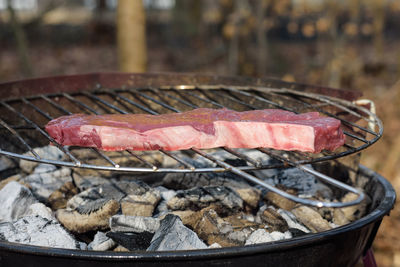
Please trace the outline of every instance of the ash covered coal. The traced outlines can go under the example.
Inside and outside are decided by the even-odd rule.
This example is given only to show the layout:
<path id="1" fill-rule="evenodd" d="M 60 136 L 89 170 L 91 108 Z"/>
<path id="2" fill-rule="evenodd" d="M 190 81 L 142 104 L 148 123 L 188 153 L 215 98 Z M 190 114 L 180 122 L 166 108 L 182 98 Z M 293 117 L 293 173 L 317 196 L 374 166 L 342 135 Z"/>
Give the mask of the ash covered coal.
<path id="1" fill-rule="evenodd" d="M 22 170 L 17 174 L 6 178 L 0 181 L 0 201 L 2 205 L 0 212 L 0 242 L 15 242 L 39 246 L 106 251 L 155 251 L 199 249 L 249 245 L 282 240 L 311 233 L 325 231 L 358 219 L 366 213 L 368 200 L 356 206 L 338 209 L 328 208 L 316 208 L 303 206 L 257 186 L 252 185 L 236 175 L 229 173 L 178 173 L 162 175 L 161 179 L 139 180 L 133 175 L 124 177 L 95 175 L 94 171 L 87 175 L 64 167 L 20 161 L 19 165 Z M 309 196 L 322 201 L 352 201 L 355 196 L 349 193 L 343 196 L 336 196 L 332 190 L 313 176 L 296 168 L 259 170 L 253 172 L 258 178 L 291 194 Z M 64 156 L 56 147 L 35 148 L 38 154 L 46 158 L 46 153 L 50 153 L 51 157 L 60 159 Z M 256 161 L 273 163 L 271 159 L 261 152 L 244 150 L 240 151 Z M 210 165 L 203 157 L 191 158 L 183 154 L 178 156 L 198 168 Z M 231 153 L 222 151 L 213 155 L 218 159 L 227 161 L 234 166 L 236 160 Z M 4 163 L 0 157 L 0 165 L 15 169 L 17 164 Z M 168 167 L 170 163 L 167 156 L 162 165 Z"/>

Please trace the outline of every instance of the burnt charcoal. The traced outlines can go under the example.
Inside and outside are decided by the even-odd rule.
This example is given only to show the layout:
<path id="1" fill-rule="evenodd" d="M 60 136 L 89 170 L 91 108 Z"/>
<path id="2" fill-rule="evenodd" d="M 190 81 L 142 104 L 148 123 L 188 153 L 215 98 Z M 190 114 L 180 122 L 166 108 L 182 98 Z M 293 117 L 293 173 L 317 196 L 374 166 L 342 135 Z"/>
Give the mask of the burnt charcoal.
<path id="1" fill-rule="evenodd" d="M 223 172 L 215 173 L 212 172 L 208 173 L 170 173 L 166 175 L 163 180 L 163 186 L 172 189 L 176 190 L 183 189 L 189 189 L 194 187 L 209 186 L 229 186 L 235 188 L 244 188 L 250 186 L 244 179 L 237 175 L 230 172 Z M 209 167 L 209 164 L 200 162 L 194 160 L 189 158 L 183 159 L 197 168 Z M 239 164 L 238 160 L 231 159 L 236 163 L 234 164 Z"/>
<path id="2" fill-rule="evenodd" d="M 57 222 L 53 220 L 48 220 L 39 216 L 26 216 L 13 223 L 0 224 L 0 232 L 7 241 L 21 243 L 31 245 L 44 246 L 57 248 L 76 249 L 80 249 L 84 247 L 84 245 L 80 243 L 72 236 Z"/>
<path id="3" fill-rule="evenodd" d="M 203 243 L 193 231 L 183 225 L 179 217 L 171 214 L 168 214 L 161 222 L 159 229 L 155 233 L 151 241 L 150 245 L 147 249 L 147 251 L 165 251 L 184 250 L 203 249 L 207 248 L 207 245 Z"/>
<path id="4" fill-rule="evenodd" d="M 121 190 L 113 184 L 106 184 L 90 188 L 76 195 L 69 200 L 67 204 L 67 208 L 75 209 L 80 206 L 84 206 L 99 199 L 113 199 L 119 201 L 127 195 Z"/>
<path id="5" fill-rule="evenodd" d="M 102 199 L 97 199 L 93 201 L 86 203 L 84 204 L 86 205 L 79 205 L 75 210 L 81 214 L 89 214 L 93 212 L 95 212 L 101 209 L 109 200 L 108 199 L 100 198 Z"/>
<path id="6" fill-rule="evenodd" d="M 59 149 L 55 146 L 48 145 L 43 147 L 34 148 L 34 150 L 41 158 L 48 159 L 61 160 L 65 159 L 66 155 Z M 32 173 L 33 169 L 35 169 L 35 167 L 41 163 L 37 163 L 39 162 L 21 160 L 19 164 L 20 168 L 27 173 Z M 31 156 L 33 155 L 29 152 L 28 152 L 23 155 Z"/>
<path id="7" fill-rule="evenodd" d="M 38 171 L 40 172 L 35 172 L 25 177 L 24 180 L 26 183 L 30 185 L 33 194 L 37 198 L 42 202 L 46 203 L 47 200 L 52 193 L 57 190 L 67 182 L 72 182 L 71 169 L 64 167 L 60 169 L 54 168 L 54 166 L 45 164 L 46 165 L 38 165 L 42 169 Z"/>
<path id="8" fill-rule="evenodd" d="M 271 207 L 266 207 L 264 206 L 259 210 L 258 215 L 262 223 L 263 223 L 267 226 L 270 231 L 277 231 L 284 232 L 288 230 L 288 225 L 284 218 L 273 208 Z"/>
<path id="9" fill-rule="evenodd" d="M 53 172 L 57 170 L 57 166 L 49 164 L 41 163 L 39 164 L 35 167 L 35 168 L 33 172 L 34 173 L 38 174 L 39 173 L 44 173 Z"/>
<path id="10" fill-rule="evenodd" d="M 149 246 L 152 239 L 154 235 L 154 233 L 146 232 L 147 231 L 139 233 L 129 232 L 108 232 L 105 236 L 109 237 L 118 244 L 130 250 L 130 251 L 141 250 L 146 250 Z"/>
<path id="11" fill-rule="evenodd" d="M 76 187 L 75 186 L 73 182 L 67 182 L 58 189 L 52 193 L 49 197 L 47 202 L 52 209 L 55 210 L 63 208 L 66 208 L 68 200 L 70 199 L 79 192 L 78 188 Z"/>
<path id="12" fill-rule="evenodd" d="M 291 234 L 293 238 L 296 237 L 302 236 L 307 234 L 307 233 L 300 230 L 296 228 L 289 228 L 288 230 Z"/>
<path id="13" fill-rule="evenodd" d="M 93 211 L 90 213 L 80 213 L 76 210 L 66 209 L 61 209 L 57 210 L 56 214 L 56 218 L 62 223 L 64 227 L 73 232 L 79 233 L 83 233 L 91 231 L 102 230 L 109 228 L 109 219 L 118 212 L 120 208 L 120 204 L 115 200 L 110 199 L 106 202 L 97 210 Z"/>
<path id="14" fill-rule="evenodd" d="M 176 195 L 176 191 L 168 189 L 162 186 L 158 186 L 154 188 L 160 192 L 161 200 L 156 207 L 155 212 L 155 217 L 159 217 L 169 212 L 169 210 L 167 204 L 168 200 L 169 200 Z"/>
<path id="15" fill-rule="evenodd" d="M 160 225 L 160 220 L 157 218 L 137 216 L 114 215 L 110 220 L 110 225 L 111 231 L 116 232 L 136 232 L 134 233 L 149 232 L 154 233 L 158 229 Z"/>
<path id="16" fill-rule="evenodd" d="M 148 217 L 153 215 L 154 210 L 161 198 L 159 191 L 152 189 L 150 189 L 142 193 L 136 194 L 135 193 L 129 194 L 121 200 L 121 210 L 124 215 L 133 216 L 143 216 Z"/>
<path id="17" fill-rule="evenodd" d="M 269 177 L 261 177 L 266 183 L 273 185 L 280 185 L 286 188 L 293 189 L 297 191 L 301 195 L 308 196 L 312 196 L 319 195 L 330 200 L 333 196 L 333 191 L 327 186 L 321 182 L 313 175 L 305 172 L 297 168 L 289 168 L 287 169 L 278 169 L 275 174 Z M 262 192 L 267 192 L 266 189 L 261 188 Z M 312 167 L 309 164 L 308 167 Z"/>
<path id="18" fill-rule="evenodd" d="M 367 208 L 371 201 L 371 200 L 366 193 L 364 199 L 361 203 L 356 205 L 343 208 L 339 209 L 343 212 L 343 214 L 348 221 L 354 221 L 360 218 L 365 215 Z M 358 196 L 356 194 L 349 192 L 342 197 L 340 201 L 343 202 L 347 202 L 356 200 Z"/>
<path id="19" fill-rule="evenodd" d="M 12 176 L 5 178 L 7 179 L 0 180 L 0 190 L 4 188 L 8 183 L 12 181 L 17 182 L 25 186 L 29 187 L 30 186 L 23 182 L 23 176 L 21 174 L 17 174 Z"/>
<path id="20" fill-rule="evenodd" d="M 5 156 L 0 156 L 0 180 L 11 176 L 16 174 L 20 171 L 18 167 L 16 167 L 16 164 L 14 160 Z"/>
<path id="21" fill-rule="evenodd" d="M 169 211 L 168 207 L 167 202 L 166 200 L 161 200 L 156 207 L 154 211 L 154 217 L 159 217 L 164 215 L 168 213 Z"/>
<path id="22" fill-rule="evenodd" d="M 93 241 L 89 243 L 88 248 L 89 250 L 104 251 L 110 250 L 114 248 L 117 245 L 116 242 L 106 235 L 105 233 L 101 232 L 97 232 L 94 237 Z"/>
<path id="23" fill-rule="evenodd" d="M 311 208 L 306 206 L 298 206 L 291 211 L 297 218 L 300 222 L 307 226 L 311 231 L 315 233 L 325 231 L 332 229 L 332 227 L 327 220 L 324 219 L 318 212 Z"/>
<path id="24" fill-rule="evenodd" d="M 287 223 L 290 230 L 291 229 L 297 229 L 301 231 L 306 233 L 310 233 L 310 231 L 308 228 L 298 221 L 295 215 L 289 211 L 281 209 L 278 209 L 278 212 Z"/>
<path id="25" fill-rule="evenodd" d="M 332 212 L 333 214 L 332 222 L 336 225 L 341 226 L 350 223 L 350 222 L 347 217 L 346 219 L 345 213 L 341 210 L 343 209 L 335 208 L 334 208 Z"/>
<path id="26" fill-rule="evenodd" d="M 242 199 L 245 202 L 246 206 L 250 212 L 258 207 L 260 199 L 261 199 L 261 191 L 254 188 L 248 187 L 250 188 L 242 188 L 234 189 L 234 190 Z"/>
<path id="27" fill-rule="evenodd" d="M 174 210 L 183 210 L 187 209 L 198 210 L 205 208 L 212 204 L 219 210 L 216 212 L 222 212 L 229 213 L 238 211 L 243 209 L 243 201 L 239 195 L 229 187 L 221 186 L 209 186 L 207 187 L 200 187 L 186 190 L 182 190 L 178 191 L 175 197 L 171 198 L 168 202 L 168 207 Z"/>
<path id="28" fill-rule="evenodd" d="M 0 201 L 1 205 L 0 214 L 0 222 L 12 222 L 22 217 L 26 214 L 28 209 L 31 204 L 38 202 L 36 198 L 32 194 L 30 190 L 26 187 L 17 182 L 11 181 L 5 186 L 0 190 Z"/>
<path id="29" fill-rule="evenodd" d="M 254 216 L 248 216 L 243 213 L 239 213 L 239 214 L 232 215 L 223 219 L 228 222 L 232 225 L 234 231 L 228 234 L 227 237 L 230 240 L 235 241 L 236 244 L 244 245 L 245 242 L 249 236 L 254 230 L 258 229 L 262 229 L 266 227 L 264 224 L 256 223 L 253 217 Z"/>
<path id="30" fill-rule="evenodd" d="M 0 233 L 0 241 L 7 241 L 3 233 Z M 1 225 L 0 227 L 1 229 Z"/>
<path id="31" fill-rule="evenodd" d="M 288 199 L 282 196 L 281 196 L 274 192 L 270 191 L 268 191 L 264 196 L 264 200 L 268 202 L 266 203 L 270 203 L 279 208 L 286 210 L 290 210 L 294 208 L 296 204 L 295 202 Z M 287 190 L 288 194 L 292 192 L 288 192 L 289 190 Z"/>
<path id="32" fill-rule="evenodd" d="M 241 159 L 225 159 L 224 162 L 226 162 L 226 163 L 235 167 L 243 166 L 247 166 L 247 162 L 245 160 Z M 236 175 L 235 176 L 236 178 Z"/>
<path id="33" fill-rule="evenodd" d="M 76 195 L 69 200 L 66 206 L 71 209 L 76 209 L 80 206 L 89 206 L 93 204 L 95 208 L 98 204 L 96 201 L 102 202 L 98 199 L 112 199 L 118 201 L 121 205 L 122 213 L 126 215 L 139 216 L 151 216 L 155 207 L 160 199 L 160 193 L 143 182 L 139 181 L 111 181 L 113 182 L 93 187 Z"/>
<path id="34" fill-rule="evenodd" d="M 222 244 L 220 245 L 224 246 L 236 246 L 241 244 L 227 238 L 228 234 L 233 232 L 234 230 L 232 226 L 229 222 L 223 220 L 212 208 L 207 208 L 200 211 L 196 215 L 191 216 L 192 220 L 187 222 L 190 227 L 196 232 L 199 237 L 206 241 L 206 243 L 210 245 L 214 243 Z"/>
<path id="35" fill-rule="evenodd" d="M 162 186 L 158 186 L 154 188 L 160 192 L 160 195 L 162 199 L 167 201 L 176 195 L 176 191 L 175 190 L 171 190 L 166 188 Z"/>
<path id="36" fill-rule="evenodd" d="M 73 175 L 74 184 L 78 187 L 79 191 L 82 192 L 88 189 L 98 186 L 107 184 L 111 184 L 113 180 L 111 179 L 101 177 L 97 176 L 81 176 L 75 172 L 71 175 Z"/>

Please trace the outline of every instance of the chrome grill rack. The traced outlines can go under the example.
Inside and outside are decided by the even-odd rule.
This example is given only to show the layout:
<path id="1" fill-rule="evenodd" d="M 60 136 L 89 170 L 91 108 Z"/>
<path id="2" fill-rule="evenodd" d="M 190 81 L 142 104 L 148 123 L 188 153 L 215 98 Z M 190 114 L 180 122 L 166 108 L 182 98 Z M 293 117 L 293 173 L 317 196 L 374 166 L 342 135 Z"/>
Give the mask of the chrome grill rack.
<path id="1" fill-rule="evenodd" d="M 112 171 L 148 173 L 161 172 L 215 172 L 230 171 L 287 198 L 300 203 L 321 207 L 344 207 L 360 203 L 364 197 L 361 191 L 316 171 L 305 165 L 335 159 L 359 152 L 376 142 L 382 136 L 383 126 L 379 118 L 367 108 L 342 99 L 284 88 L 229 86 L 222 85 L 210 86 L 177 85 L 171 86 L 132 88 L 98 88 L 86 91 L 69 93 L 65 92 L 42 94 L 26 97 L 12 98 L 0 101 L 0 154 L 15 158 L 70 167 Z M 260 147 L 257 151 L 277 160 L 277 164 L 265 164 L 244 154 L 240 150 L 225 148 L 215 149 L 211 152 L 221 150 L 247 163 L 242 166 L 233 166 L 216 158 L 209 150 L 191 149 L 183 153 L 194 154 L 209 160 L 210 166 L 197 168 L 173 152 L 161 150 L 140 152 L 136 151 L 106 152 L 93 148 L 84 148 L 61 146 L 45 132 L 44 126 L 48 121 L 59 116 L 77 113 L 96 114 L 121 113 L 144 113 L 155 114 L 187 111 L 198 107 L 225 108 L 239 111 L 270 108 L 278 108 L 297 113 L 316 111 L 341 121 L 346 138 L 346 144 L 336 152 L 326 152 L 316 154 L 293 151 L 279 151 Z M 358 198 L 354 201 L 344 203 L 336 202 L 324 202 L 293 196 L 264 182 L 249 174 L 248 171 L 263 169 L 281 168 L 290 166 L 296 167 L 314 175 L 318 178 L 339 188 L 357 194 Z M 56 145 L 65 155 L 65 160 L 40 157 L 33 148 L 49 144 Z M 177 164 L 171 167 L 162 166 L 159 159 L 167 156 Z M 124 158 L 129 160 L 120 163 L 114 158 Z M 94 158 L 96 162 L 90 160 Z"/>

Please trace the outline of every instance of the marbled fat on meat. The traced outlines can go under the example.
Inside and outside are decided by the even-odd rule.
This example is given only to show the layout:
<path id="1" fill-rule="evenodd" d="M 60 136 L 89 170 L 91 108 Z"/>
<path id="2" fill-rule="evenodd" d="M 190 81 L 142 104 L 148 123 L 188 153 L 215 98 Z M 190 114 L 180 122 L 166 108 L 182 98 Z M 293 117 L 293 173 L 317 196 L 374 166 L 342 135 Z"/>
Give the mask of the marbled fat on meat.
<path id="1" fill-rule="evenodd" d="M 45 127 L 47 132 L 60 144 L 73 146 L 94 147 L 104 150 L 112 151 L 129 149 L 136 150 L 154 150 L 158 149 L 173 150 L 180 150 L 194 148 L 204 149 L 218 147 L 241 148 L 249 148 L 264 147 L 282 150 L 295 150 L 309 152 L 319 152 L 324 149 L 333 150 L 343 145 L 345 140 L 344 134 L 340 128 L 340 121 L 333 118 L 320 116 L 318 112 L 299 114 L 277 109 L 270 109 L 238 112 L 226 109 L 213 109 L 201 108 L 185 112 L 159 115 L 137 114 L 122 114 L 90 115 L 78 114 L 60 117 L 49 122 Z"/>

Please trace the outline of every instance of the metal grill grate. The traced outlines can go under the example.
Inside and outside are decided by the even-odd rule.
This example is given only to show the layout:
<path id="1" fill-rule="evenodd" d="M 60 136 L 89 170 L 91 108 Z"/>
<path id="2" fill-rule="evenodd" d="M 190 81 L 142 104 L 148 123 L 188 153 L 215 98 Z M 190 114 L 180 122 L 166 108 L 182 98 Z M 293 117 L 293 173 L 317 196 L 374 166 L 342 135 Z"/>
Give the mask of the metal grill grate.
<path id="1" fill-rule="evenodd" d="M 0 154 L 16 158 L 64 166 L 114 171 L 134 172 L 210 172 L 231 171 L 251 181 L 292 200 L 308 205 L 336 207 L 350 206 L 359 203 L 363 198 L 363 193 L 356 189 L 311 169 L 306 164 L 335 159 L 358 152 L 374 143 L 381 137 L 383 130 L 381 121 L 371 112 L 365 108 L 341 99 L 287 89 L 253 87 L 211 86 L 203 87 L 186 86 L 182 85 L 157 88 L 101 89 L 76 93 L 58 93 L 11 99 L 0 101 L 0 127 L 1 147 Z M 345 145 L 336 152 L 325 152 L 318 154 L 299 152 L 285 152 L 262 148 L 256 150 L 281 162 L 271 165 L 265 165 L 261 162 L 246 155 L 240 150 L 224 148 L 209 150 L 192 149 L 184 152 L 191 155 L 195 154 L 209 160 L 209 166 L 198 168 L 187 162 L 178 153 L 160 150 L 140 152 L 130 150 L 119 152 L 105 152 L 94 149 L 60 146 L 42 128 L 50 120 L 59 116 L 76 113 L 98 114 L 115 113 L 145 113 L 156 114 L 187 111 L 199 107 L 220 108 L 224 107 L 239 111 L 270 108 L 278 108 L 298 113 L 315 111 L 341 120 L 347 140 Z M 359 198 L 355 201 L 343 203 L 333 203 L 304 199 L 290 195 L 259 180 L 246 172 L 251 170 L 286 167 L 295 166 L 339 188 L 358 194 Z M 33 150 L 34 147 L 46 145 L 50 142 L 66 154 L 66 160 L 42 158 Z M 243 160 L 246 164 L 234 167 L 216 158 L 211 152 L 222 150 L 230 155 Z M 171 167 L 162 166 L 160 158 L 167 157 L 174 161 L 175 165 Z M 118 162 L 115 158 L 125 158 L 124 163 Z"/>

